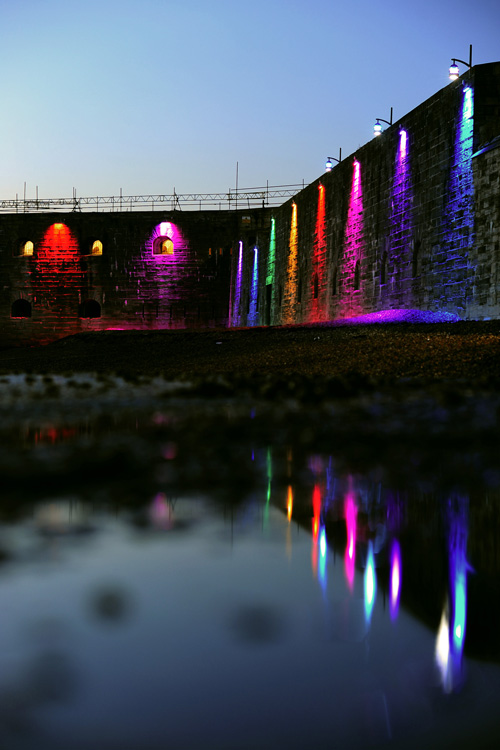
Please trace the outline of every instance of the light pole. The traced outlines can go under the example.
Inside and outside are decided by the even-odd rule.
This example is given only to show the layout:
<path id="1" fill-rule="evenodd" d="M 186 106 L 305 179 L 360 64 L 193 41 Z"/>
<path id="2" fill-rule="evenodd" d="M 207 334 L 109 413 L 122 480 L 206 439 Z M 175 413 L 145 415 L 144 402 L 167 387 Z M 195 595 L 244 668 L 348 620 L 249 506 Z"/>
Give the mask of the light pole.
<path id="1" fill-rule="evenodd" d="M 338 163 L 340 163 L 342 159 L 341 152 L 341 148 L 339 148 L 339 158 L 328 156 L 327 159 L 325 166 L 325 170 L 326 172 L 330 172 L 333 168 L 333 163 L 334 161 Z"/>
<path id="2" fill-rule="evenodd" d="M 391 106 L 390 115 L 390 119 L 389 121 L 382 118 L 377 118 L 374 127 L 374 137 L 379 136 L 383 133 L 381 122 L 385 123 L 391 127 L 393 123 L 393 109 Z"/>
<path id="3" fill-rule="evenodd" d="M 452 63 L 449 69 L 449 78 L 453 81 L 459 79 L 459 69 L 457 63 L 460 63 L 464 65 L 470 70 L 472 66 L 472 43 L 469 50 L 469 62 L 464 61 L 458 58 L 452 58 Z"/>

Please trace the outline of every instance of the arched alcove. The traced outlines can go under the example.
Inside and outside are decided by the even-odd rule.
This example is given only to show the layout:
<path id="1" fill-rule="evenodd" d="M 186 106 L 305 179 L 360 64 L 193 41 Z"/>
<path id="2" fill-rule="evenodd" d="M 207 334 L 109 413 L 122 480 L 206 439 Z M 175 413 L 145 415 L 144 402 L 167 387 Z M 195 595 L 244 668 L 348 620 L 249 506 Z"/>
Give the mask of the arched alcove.
<path id="1" fill-rule="evenodd" d="M 80 317 L 89 319 L 90 318 L 97 318 L 101 317 L 101 306 L 96 300 L 88 299 L 82 304 Z"/>
<path id="2" fill-rule="evenodd" d="M 14 301 L 11 308 L 11 318 L 31 318 L 32 312 L 32 308 L 31 303 L 27 300 L 23 299 L 19 299 Z"/>

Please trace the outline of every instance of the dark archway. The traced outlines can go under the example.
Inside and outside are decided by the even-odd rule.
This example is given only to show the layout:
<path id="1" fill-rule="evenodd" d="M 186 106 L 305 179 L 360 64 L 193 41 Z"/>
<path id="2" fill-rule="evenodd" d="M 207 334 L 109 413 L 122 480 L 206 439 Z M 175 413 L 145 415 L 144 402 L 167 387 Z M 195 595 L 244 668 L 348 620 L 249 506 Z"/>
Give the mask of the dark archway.
<path id="1" fill-rule="evenodd" d="M 99 303 L 94 300 L 90 299 L 85 301 L 81 307 L 81 313 L 80 317 L 85 318 L 97 318 L 101 317 L 101 307 Z"/>
<path id="2" fill-rule="evenodd" d="M 31 318 L 32 314 L 32 308 L 31 304 L 28 300 L 22 299 L 18 299 L 12 304 L 11 311 L 11 318 Z"/>

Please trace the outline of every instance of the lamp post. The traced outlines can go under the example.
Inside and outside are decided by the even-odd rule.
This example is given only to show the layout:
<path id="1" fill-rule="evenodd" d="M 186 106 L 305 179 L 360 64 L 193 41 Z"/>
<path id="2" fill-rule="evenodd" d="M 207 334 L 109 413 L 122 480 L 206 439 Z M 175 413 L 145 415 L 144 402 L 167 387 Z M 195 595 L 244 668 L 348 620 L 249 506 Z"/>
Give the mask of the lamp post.
<path id="1" fill-rule="evenodd" d="M 391 127 L 393 123 L 393 109 L 391 106 L 390 115 L 390 119 L 389 121 L 382 118 L 377 118 L 374 127 L 374 137 L 379 136 L 383 133 L 381 122 L 385 123 Z"/>
<path id="2" fill-rule="evenodd" d="M 449 78 L 453 81 L 459 79 L 459 69 L 457 63 L 461 63 L 463 65 L 467 66 L 468 69 L 471 69 L 472 65 L 472 43 L 469 50 L 469 62 L 464 61 L 458 58 L 452 58 L 452 63 L 449 69 Z"/>
<path id="3" fill-rule="evenodd" d="M 341 148 L 339 148 L 339 157 L 338 159 L 334 157 L 328 156 L 327 159 L 325 166 L 325 170 L 326 172 L 330 172 L 333 168 L 333 163 L 334 161 L 338 163 L 340 163 L 342 159 L 341 152 Z"/>

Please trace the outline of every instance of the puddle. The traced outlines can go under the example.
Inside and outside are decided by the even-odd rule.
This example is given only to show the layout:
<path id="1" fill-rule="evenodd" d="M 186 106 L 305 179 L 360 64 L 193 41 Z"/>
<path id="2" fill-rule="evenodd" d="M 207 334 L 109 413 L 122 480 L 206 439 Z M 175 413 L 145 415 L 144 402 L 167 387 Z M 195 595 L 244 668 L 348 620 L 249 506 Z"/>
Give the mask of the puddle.
<path id="1" fill-rule="evenodd" d="M 499 740 L 496 699 L 500 688 L 499 607 L 496 596 L 500 569 L 499 534 L 500 478 L 497 443 L 470 431 L 467 443 L 446 428 L 406 434 L 401 430 L 356 429 L 374 408 L 308 410 L 238 402 L 157 401 L 154 406 L 104 405 L 69 413 L 45 404 L 43 414 L 24 410 L 18 420 L 3 420 L 0 462 L 4 478 L 0 514 L 0 745 L 9 748 L 229 748 L 379 747 L 463 746 Z M 400 411 L 392 425 L 405 423 Z"/>

